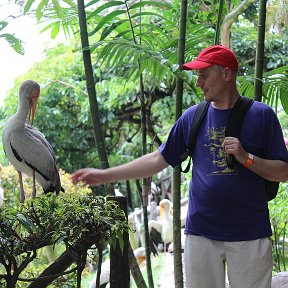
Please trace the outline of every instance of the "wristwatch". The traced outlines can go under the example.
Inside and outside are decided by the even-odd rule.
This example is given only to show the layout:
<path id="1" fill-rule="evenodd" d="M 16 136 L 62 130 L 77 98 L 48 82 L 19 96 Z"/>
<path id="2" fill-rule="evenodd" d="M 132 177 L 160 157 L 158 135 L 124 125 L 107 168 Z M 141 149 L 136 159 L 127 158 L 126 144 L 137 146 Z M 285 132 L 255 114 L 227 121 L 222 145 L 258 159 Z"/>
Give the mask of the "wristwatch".
<path id="1" fill-rule="evenodd" d="M 249 153 L 248 152 L 248 157 L 246 161 L 246 162 L 243 163 L 243 166 L 247 168 L 251 166 L 253 164 L 254 156 L 253 154 Z"/>

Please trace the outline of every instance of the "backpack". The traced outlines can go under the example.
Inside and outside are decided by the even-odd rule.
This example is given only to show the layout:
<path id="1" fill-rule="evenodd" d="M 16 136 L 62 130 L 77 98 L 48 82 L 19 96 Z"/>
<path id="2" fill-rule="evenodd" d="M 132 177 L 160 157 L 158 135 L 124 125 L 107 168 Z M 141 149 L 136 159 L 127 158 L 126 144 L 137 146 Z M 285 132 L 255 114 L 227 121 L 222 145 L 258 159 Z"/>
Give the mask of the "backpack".
<path id="1" fill-rule="evenodd" d="M 186 173 L 190 170 L 191 160 L 191 154 L 194 149 L 195 145 L 195 141 L 197 134 L 198 129 L 207 112 L 208 108 L 210 104 L 210 101 L 203 101 L 197 106 L 192 123 L 189 136 L 189 139 L 186 151 L 180 156 L 180 168 L 181 172 Z M 225 137 L 229 136 L 239 138 L 241 126 L 246 113 L 252 104 L 253 100 L 243 96 L 241 96 L 237 101 L 232 109 L 227 121 L 226 126 L 225 133 Z M 277 194 L 279 186 L 279 182 L 270 181 L 265 179 L 265 186 L 267 202 L 275 198 Z M 227 155 L 226 157 L 227 165 L 231 170 L 234 166 L 236 161 L 234 155 Z M 188 163 L 185 169 L 182 169 L 182 162 L 186 160 L 189 157 Z"/>

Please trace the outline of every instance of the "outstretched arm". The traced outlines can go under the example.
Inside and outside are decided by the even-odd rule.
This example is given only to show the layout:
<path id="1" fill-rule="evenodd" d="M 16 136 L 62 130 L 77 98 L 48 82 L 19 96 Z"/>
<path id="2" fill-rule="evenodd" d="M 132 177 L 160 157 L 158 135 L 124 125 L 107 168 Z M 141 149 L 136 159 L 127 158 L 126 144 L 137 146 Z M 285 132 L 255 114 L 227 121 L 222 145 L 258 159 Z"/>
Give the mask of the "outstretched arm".
<path id="1" fill-rule="evenodd" d="M 86 184 L 93 186 L 109 183 L 115 182 L 120 180 L 137 179 L 145 178 L 159 172 L 168 166 L 168 164 L 158 150 L 157 151 L 147 154 L 143 156 L 125 164 L 105 169 L 86 168 L 75 171 L 72 175 L 72 180 L 75 184 L 81 181 Z"/>

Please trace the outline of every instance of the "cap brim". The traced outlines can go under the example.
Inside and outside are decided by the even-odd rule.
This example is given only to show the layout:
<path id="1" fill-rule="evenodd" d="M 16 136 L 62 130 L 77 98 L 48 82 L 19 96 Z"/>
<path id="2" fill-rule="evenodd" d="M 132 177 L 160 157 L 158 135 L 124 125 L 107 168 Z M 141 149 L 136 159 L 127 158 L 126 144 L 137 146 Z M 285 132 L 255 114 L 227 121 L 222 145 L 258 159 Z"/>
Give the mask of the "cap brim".
<path id="1" fill-rule="evenodd" d="M 182 69 L 185 70 L 197 70 L 206 68 L 213 65 L 213 64 L 201 61 L 195 60 L 196 61 L 189 62 L 182 65 Z"/>

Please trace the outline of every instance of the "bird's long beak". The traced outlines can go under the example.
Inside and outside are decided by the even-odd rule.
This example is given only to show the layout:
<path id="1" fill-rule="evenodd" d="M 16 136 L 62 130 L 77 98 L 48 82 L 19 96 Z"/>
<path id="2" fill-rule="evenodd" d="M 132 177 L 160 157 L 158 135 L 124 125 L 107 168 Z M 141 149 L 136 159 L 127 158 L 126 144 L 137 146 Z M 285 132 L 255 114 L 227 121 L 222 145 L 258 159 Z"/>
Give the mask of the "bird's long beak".
<path id="1" fill-rule="evenodd" d="M 30 106 L 29 119 L 30 125 L 33 125 L 35 115 L 37 107 L 38 100 L 39 96 L 39 93 L 38 92 L 34 92 L 32 97 L 30 101 Z"/>
<path id="2" fill-rule="evenodd" d="M 163 205 L 160 204 L 160 212 L 159 210 L 160 214 L 160 219 L 163 219 L 164 215 L 164 209 Z"/>

